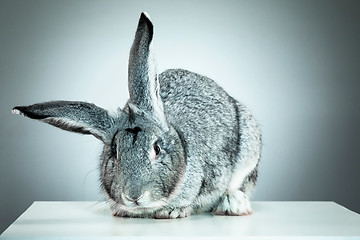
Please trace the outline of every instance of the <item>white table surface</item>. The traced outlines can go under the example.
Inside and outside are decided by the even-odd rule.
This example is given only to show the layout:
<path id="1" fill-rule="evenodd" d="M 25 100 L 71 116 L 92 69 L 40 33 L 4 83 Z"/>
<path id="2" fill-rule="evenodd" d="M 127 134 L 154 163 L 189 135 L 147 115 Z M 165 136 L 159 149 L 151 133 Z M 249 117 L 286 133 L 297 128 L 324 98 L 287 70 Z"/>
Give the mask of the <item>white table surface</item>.
<path id="1" fill-rule="evenodd" d="M 0 236 L 0 240 L 11 239 L 209 239 L 258 239 L 262 238 L 283 239 L 305 238 L 310 239 L 360 239 L 360 215 L 332 202 L 252 202 L 254 213 L 250 216 L 235 217 L 231 216 L 214 216 L 210 214 L 193 215 L 187 218 L 173 220 L 151 219 L 140 219 L 113 217 L 107 205 L 101 202 L 35 202 Z"/>

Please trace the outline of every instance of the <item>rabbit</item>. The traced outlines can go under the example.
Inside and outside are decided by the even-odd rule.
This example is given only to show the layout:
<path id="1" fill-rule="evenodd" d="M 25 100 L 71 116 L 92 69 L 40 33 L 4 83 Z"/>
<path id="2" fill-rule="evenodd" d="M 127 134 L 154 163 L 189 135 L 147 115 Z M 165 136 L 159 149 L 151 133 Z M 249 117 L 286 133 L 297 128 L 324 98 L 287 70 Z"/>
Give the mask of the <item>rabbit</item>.
<path id="1" fill-rule="evenodd" d="M 251 214 L 252 210 L 249 197 L 257 181 L 259 163 L 262 144 L 260 127 L 248 109 L 226 93 L 222 88 L 209 78 L 183 69 L 170 69 L 158 74 L 154 62 L 152 49 L 154 28 L 148 14 L 143 12 L 140 17 L 129 57 L 128 80 L 129 99 L 124 107 L 113 114 L 93 104 L 79 101 L 53 101 L 26 106 L 18 106 L 13 108 L 12 112 L 53 125 L 64 130 L 85 134 L 90 134 L 101 140 L 104 144 L 99 166 L 100 172 L 101 187 L 114 216 L 175 219 L 206 212 L 221 215 L 231 215 L 238 216 Z"/>

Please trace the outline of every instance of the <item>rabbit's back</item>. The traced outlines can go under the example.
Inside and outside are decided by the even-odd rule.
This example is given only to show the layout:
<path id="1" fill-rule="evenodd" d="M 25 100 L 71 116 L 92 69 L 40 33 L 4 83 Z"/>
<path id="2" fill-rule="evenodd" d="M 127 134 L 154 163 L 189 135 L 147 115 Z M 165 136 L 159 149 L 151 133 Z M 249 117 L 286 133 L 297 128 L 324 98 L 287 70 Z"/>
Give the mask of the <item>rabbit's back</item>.
<path id="1" fill-rule="evenodd" d="M 234 156 L 238 154 L 239 150 L 240 133 L 239 128 L 239 116 L 238 103 L 230 96 L 218 85 L 212 80 L 206 77 L 186 70 L 178 69 L 170 69 L 160 74 L 159 78 L 160 84 L 160 94 L 164 104 L 165 114 L 167 119 L 182 136 L 187 144 L 187 154 L 191 155 L 196 154 L 198 160 L 207 159 L 207 164 L 225 165 L 234 164 L 230 161 L 235 161 Z M 219 162 L 220 157 L 223 161 Z"/>

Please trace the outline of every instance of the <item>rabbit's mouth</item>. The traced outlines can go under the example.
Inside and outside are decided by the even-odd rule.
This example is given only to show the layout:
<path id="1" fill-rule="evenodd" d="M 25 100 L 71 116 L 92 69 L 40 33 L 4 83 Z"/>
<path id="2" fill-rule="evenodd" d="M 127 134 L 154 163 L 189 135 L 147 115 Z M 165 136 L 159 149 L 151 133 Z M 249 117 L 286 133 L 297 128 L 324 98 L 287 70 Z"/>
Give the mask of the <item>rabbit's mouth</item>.
<path id="1" fill-rule="evenodd" d="M 115 198 L 107 193 L 108 202 L 109 202 L 113 211 L 113 215 L 120 216 L 144 216 L 144 214 L 149 214 L 154 212 L 167 205 L 168 205 L 168 200 L 165 196 L 157 200 L 153 200 L 149 191 L 144 191 L 141 196 L 134 199 L 127 196 L 123 193 L 119 196 Z"/>
<path id="2" fill-rule="evenodd" d="M 113 213 L 114 216 L 129 217 L 143 217 L 147 215 L 151 214 L 169 204 L 168 203 L 165 199 L 161 199 L 156 201 L 146 203 L 144 202 L 139 202 L 135 203 L 135 202 L 130 203 L 128 202 L 118 203 L 114 201 L 111 201 L 111 206 Z"/>
<path id="3" fill-rule="evenodd" d="M 152 200 L 151 202 L 150 192 L 148 191 L 144 191 L 140 196 L 132 197 L 129 196 L 123 193 L 121 195 L 121 199 L 124 205 L 128 207 L 132 207 L 136 208 L 140 207 L 145 208 L 150 205 L 151 205 Z"/>

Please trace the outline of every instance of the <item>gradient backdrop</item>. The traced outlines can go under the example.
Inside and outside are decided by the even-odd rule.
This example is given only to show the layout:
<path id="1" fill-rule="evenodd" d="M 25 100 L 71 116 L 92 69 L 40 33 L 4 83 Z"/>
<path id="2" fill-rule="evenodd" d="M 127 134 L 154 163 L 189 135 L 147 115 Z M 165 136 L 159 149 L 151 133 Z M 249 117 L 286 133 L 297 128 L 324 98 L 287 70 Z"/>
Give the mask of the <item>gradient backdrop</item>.
<path id="1" fill-rule="evenodd" d="M 58 99 L 88 101 L 110 110 L 124 105 L 128 97 L 127 86 L 127 60 L 140 13 L 145 10 L 150 14 L 155 26 L 154 42 L 159 70 L 181 67 L 206 75 L 214 79 L 232 95 L 251 108 L 263 130 L 264 144 L 258 185 L 252 200 L 297 200 L 335 201 L 355 211 L 360 212 L 360 150 L 360 96 L 360 1 L 176 1 L 78 1 L 0 0 L 0 216 L 0 233 L 34 201 L 45 200 L 67 201 L 103 200 L 99 187 L 97 167 L 102 146 L 101 142 L 91 136 L 84 136 L 66 132 L 42 123 L 11 114 L 11 107 Z"/>

